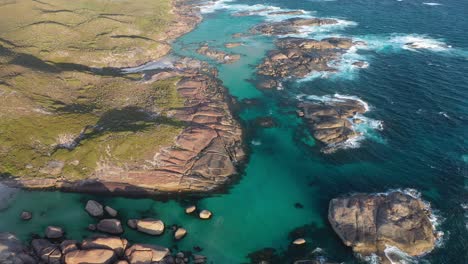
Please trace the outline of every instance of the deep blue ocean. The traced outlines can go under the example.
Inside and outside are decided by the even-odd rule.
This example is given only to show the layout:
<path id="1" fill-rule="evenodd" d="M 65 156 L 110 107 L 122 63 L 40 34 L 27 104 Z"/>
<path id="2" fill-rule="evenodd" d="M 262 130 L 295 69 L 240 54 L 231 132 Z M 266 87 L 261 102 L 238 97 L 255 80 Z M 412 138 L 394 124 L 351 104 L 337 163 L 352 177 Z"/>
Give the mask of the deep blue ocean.
<path id="1" fill-rule="evenodd" d="M 204 20 L 197 28 L 174 43 L 174 55 L 193 57 L 207 61 L 219 69 L 219 76 L 230 93 L 239 100 L 239 115 L 246 132 L 249 160 L 239 180 L 222 193 L 197 200 L 199 207 L 210 209 L 215 215 L 210 221 L 202 221 L 185 215 L 182 208 L 191 201 L 184 197 L 167 201 L 104 197 L 54 192 L 11 191 L 0 207 L 0 231 L 14 231 L 24 240 L 30 239 L 32 233 L 41 233 L 49 223 L 64 226 L 69 237 L 78 239 L 91 235 L 84 228 L 95 221 L 82 210 L 87 199 L 93 198 L 111 205 L 120 211 L 122 220 L 133 217 L 159 217 L 168 224 L 180 224 L 188 230 L 189 235 L 180 242 L 173 242 L 170 232 L 161 237 L 149 237 L 127 229 L 125 234 L 132 242 L 153 243 L 184 250 L 199 246 L 214 264 L 248 263 L 247 254 L 263 248 L 275 248 L 278 254 L 293 254 L 287 250 L 292 238 L 288 234 L 297 227 L 304 227 L 309 250 L 320 248 L 320 254 L 331 261 L 353 263 L 358 261 L 350 249 L 344 246 L 328 224 L 327 217 L 328 201 L 334 197 L 355 192 L 385 192 L 389 190 L 410 188 L 420 192 L 423 199 L 430 203 L 437 217 L 437 229 L 445 233 L 436 250 L 412 262 L 458 264 L 468 263 L 468 1 L 440 0 L 373 0 L 337 1 L 305 0 L 234 1 L 224 0 L 202 6 Z M 266 21 L 287 19 L 262 13 L 251 16 L 232 16 L 235 12 L 260 10 L 266 7 L 274 7 L 278 10 L 305 10 L 305 16 L 328 17 L 341 20 L 338 26 L 305 28 L 300 36 L 319 39 L 331 36 L 343 36 L 367 42 L 367 46 L 347 52 L 337 63 L 338 72 L 334 74 L 315 73 L 306 79 L 286 81 L 280 90 L 260 90 L 254 85 L 256 67 L 273 47 L 275 37 L 263 36 L 231 37 L 236 33 L 246 33 L 253 26 Z M 295 112 L 299 98 L 310 97 L 326 100 L 336 94 L 357 97 L 368 104 L 367 125 L 360 128 L 364 135 L 362 139 L 332 154 L 323 154 L 308 133 L 306 127 Z M 220 65 L 194 52 L 201 43 L 242 55 L 241 59 L 233 64 Z M 279 125 L 274 128 L 262 128 L 255 125 L 254 118 L 264 116 L 274 117 Z M 31 210 L 37 216 L 29 223 L 21 222 L 18 216 L 21 210 Z M 245 45 L 231 49 L 224 49 L 224 43 L 241 40 Z M 357 60 L 364 60 L 370 65 L 364 69 L 356 69 L 351 63 Z M 246 104 L 244 99 L 257 99 L 257 104 Z M 296 208 L 299 202 L 304 208 Z"/>

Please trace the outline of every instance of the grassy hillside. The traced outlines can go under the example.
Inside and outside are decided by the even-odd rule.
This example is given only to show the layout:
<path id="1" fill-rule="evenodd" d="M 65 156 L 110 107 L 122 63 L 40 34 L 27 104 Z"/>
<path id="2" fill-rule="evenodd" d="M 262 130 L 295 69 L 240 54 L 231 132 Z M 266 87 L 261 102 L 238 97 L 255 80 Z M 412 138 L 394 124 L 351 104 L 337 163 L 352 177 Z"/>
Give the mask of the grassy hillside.
<path id="1" fill-rule="evenodd" d="M 160 42 L 173 17 L 170 11 L 171 7 L 171 0 L 82 0 L 78 1 L 62 0 L 0 0 L 0 44 L 15 51 L 34 55 L 42 60 L 57 62 L 66 62 L 98 67 L 109 66 L 116 67 L 139 64 L 149 60 L 157 58 L 167 51 L 168 46 Z"/>

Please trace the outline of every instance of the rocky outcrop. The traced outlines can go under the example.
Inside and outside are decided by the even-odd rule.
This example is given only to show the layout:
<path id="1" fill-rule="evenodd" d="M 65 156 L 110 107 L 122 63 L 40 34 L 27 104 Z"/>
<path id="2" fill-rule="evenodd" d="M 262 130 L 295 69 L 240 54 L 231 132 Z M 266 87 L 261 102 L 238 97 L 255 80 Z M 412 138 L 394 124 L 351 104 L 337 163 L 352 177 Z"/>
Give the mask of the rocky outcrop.
<path id="1" fill-rule="evenodd" d="M 350 48 L 353 46 L 352 40 L 347 38 L 336 38 L 326 38 L 319 41 L 318 40 L 297 38 L 284 38 L 276 41 L 276 45 L 277 49 L 269 52 L 262 64 L 258 66 L 258 74 L 265 79 L 263 88 L 268 88 L 277 85 L 277 83 L 270 83 L 281 79 L 290 77 L 299 78 L 303 78 L 313 72 L 333 72 L 337 70 L 329 65 L 330 62 L 336 60 Z M 272 77 L 274 81 L 271 81 Z"/>
<path id="2" fill-rule="evenodd" d="M 292 18 L 277 22 L 270 22 L 261 24 L 254 27 L 251 31 L 254 34 L 277 35 L 284 35 L 300 33 L 301 28 L 305 26 L 320 26 L 334 24 L 338 23 L 335 19 L 312 18 Z"/>
<path id="3" fill-rule="evenodd" d="M 172 255 L 168 248 L 156 245 L 144 244 L 137 244 L 129 245 L 128 241 L 124 238 L 112 236 L 113 237 L 100 237 L 88 238 L 80 242 L 72 240 L 64 240 L 60 243 L 55 239 L 51 240 L 45 239 L 33 239 L 30 246 L 24 246 L 15 235 L 8 233 L 0 233 L 0 263 L 3 264 L 108 264 L 150 264 L 161 263 L 170 264 L 205 263 L 208 259 L 204 256 L 193 254 L 189 251 L 180 252 L 176 252 Z M 180 228 L 179 235 L 173 238 L 177 239 L 183 238 L 186 233 L 186 229 Z"/>
<path id="4" fill-rule="evenodd" d="M 226 64 L 233 63 L 239 60 L 240 59 L 240 55 L 236 54 L 229 54 L 223 51 L 211 48 L 207 45 L 203 45 L 198 49 L 197 50 L 198 53 L 208 57 L 218 62 L 219 63 Z"/>
<path id="5" fill-rule="evenodd" d="M 379 256 L 384 259 L 384 251 L 387 246 L 393 246 L 412 256 L 417 256 L 429 252 L 434 248 L 436 240 L 435 231 L 429 219 L 431 211 L 421 199 L 412 196 L 398 191 L 393 191 L 386 194 L 357 194 L 331 200 L 329 206 L 328 218 L 332 227 L 341 239 L 345 245 L 352 247 L 354 252 L 358 253 L 365 256 L 375 253 Z"/>
<path id="6" fill-rule="evenodd" d="M 10 233 L 0 233 L 0 263 L 5 264 L 36 264 L 37 262 L 32 253 L 28 248 L 24 246 L 18 238 L 14 235 Z"/>
<path id="7" fill-rule="evenodd" d="M 299 107 L 301 110 L 299 114 L 307 123 L 314 138 L 326 145 L 322 150 L 324 152 L 329 153 L 334 151 L 340 144 L 357 137 L 361 134 L 354 129 L 354 124 L 360 122 L 356 115 L 365 113 L 367 111 L 366 106 L 361 101 L 352 99 L 331 97 L 327 100 L 321 101 L 305 101 L 300 103 Z"/>

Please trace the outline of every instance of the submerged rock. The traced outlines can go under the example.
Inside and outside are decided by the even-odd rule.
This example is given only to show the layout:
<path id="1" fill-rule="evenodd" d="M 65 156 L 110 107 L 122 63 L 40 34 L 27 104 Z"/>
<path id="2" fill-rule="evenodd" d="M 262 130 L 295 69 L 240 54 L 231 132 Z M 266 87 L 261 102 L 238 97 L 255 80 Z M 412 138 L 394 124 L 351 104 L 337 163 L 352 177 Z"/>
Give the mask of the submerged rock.
<path id="1" fill-rule="evenodd" d="M 236 54 L 229 54 L 223 51 L 211 48 L 207 45 L 203 45 L 198 49 L 197 50 L 198 53 L 206 56 L 218 62 L 219 63 L 227 64 L 236 62 L 240 59 L 240 55 Z"/>
<path id="2" fill-rule="evenodd" d="M 268 116 L 266 117 L 259 117 L 255 119 L 255 124 L 261 127 L 266 128 L 270 128 L 278 126 L 276 120 L 272 117 L 268 117 Z"/>
<path id="3" fill-rule="evenodd" d="M 102 219 L 97 225 L 97 230 L 103 232 L 111 234 L 119 234 L 123 233 L 123 229 L 120 221 L 116 219 Z"/>
<path id="4" fill-rule="evenodd" d="M 23 220 L 27 221 L 32 219 L 32 213 L 28 211 L 23 211 L 20 216 L 22 220 Z"/>
<path id="5" fill-rule="evenodd" d="M 384 250 L 389 246 L 393 246 L 412 256 L 418 256 L 428 252 L 434 248 L 436 241 L 435 231 L 429 219 L 430 212 L 428 208 L 421 199 L 409 195 L 398 191 L 393 191 L 386 194 L 357 194 L 330 200 L 328 218 L 333 228 L 345 245 L 352 247 L 354 252 L 367 256 L 374 253 L 383 258 L 384 258 Z"/>
<path id="6" fill-rule="evenodd" d="M 244 43 L 240 42 L 228 42 L 230 43 L 226 43 L 223 45 L 227 48 L 234 48 L 242 45 Z"/>

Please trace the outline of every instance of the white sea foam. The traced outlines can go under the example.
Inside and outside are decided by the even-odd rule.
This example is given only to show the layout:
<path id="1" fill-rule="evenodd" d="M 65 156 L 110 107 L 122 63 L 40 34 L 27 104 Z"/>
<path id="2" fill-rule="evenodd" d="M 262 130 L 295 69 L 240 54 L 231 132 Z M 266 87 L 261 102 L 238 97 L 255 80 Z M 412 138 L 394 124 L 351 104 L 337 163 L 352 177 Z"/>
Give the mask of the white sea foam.
<path id="1" fill-rule="evenodd" d="M 261 145 L 261 142 L 257 140 L 252 140 L 251 143 L 252 145 L 257 146 Z"/>
<path id="2" fill-rule="evenodd" d="M 392 50 L 397 51 L 402 49 L 407 50 L 413 51 L 424 50 L 436 52 L 444 52 L 449 51 L 453 48 L 451 46 L 446 44 L 443 40 L 439 39 L 435 39 L 430 37 L 426 35 L 412 34 L 392 34 L 388 35 L 369 35 L 361 37 L 357 37 L 356 39 L 363 41 L 368 45 L 359 47 L 361 49 L 373 50 L 378 51 L 387 51 Z"/>
<path id="3" fill-rule="evenodd" d="M 218 0 L 216 1 L 206 1 L 202 3 L 199 5 L 201 13 L 205 14 L 208 13 L 212 13 L 218 10 L 229 8 L 229 4 L 227 3 L 232 2 L 236 0 Z"/>
<path id="4" fill-rule="evenodd" d="M 431 6 L 441 6 L 442 4 L 441 3 L 433 2 L 424 2 L 421 4 Z"/>
<path id="5" fill-rule="evenodd" d="M 384 250 L 385 257 L 389 260 L 391 264 L 415 264 L 419 262 L 416 258 L 412 257 L 401 250 L 398 248 L 399 247 L 386 245 L 386 247 Z"/>

